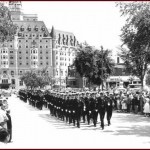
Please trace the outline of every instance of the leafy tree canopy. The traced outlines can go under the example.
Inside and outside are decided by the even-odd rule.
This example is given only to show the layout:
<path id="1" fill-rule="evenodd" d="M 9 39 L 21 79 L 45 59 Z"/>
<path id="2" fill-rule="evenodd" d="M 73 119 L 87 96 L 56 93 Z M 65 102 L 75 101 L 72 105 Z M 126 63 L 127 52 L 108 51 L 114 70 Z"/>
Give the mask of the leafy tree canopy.
<path id="1" fill-rule="evenodd" d="M 112 71 L 114 64 L 112 60 L 111 60 L 109 56 L 110 52 L 109 50 L 103 50 L 103 47 L 101 47 L 101 50 L 97 50 L 90 46 L 86 46 L 84 47 L 80 46 L 78 50 L 78 52 L 76 58 L 74 62 L 74 64 L 78 73 L 79 73 L 81 77 L 86 77 L 90 83 L 96 84 L 97 85 L 101 85 L 102 81 L 106 79 L 112 72 Z"/>
<path id="2" fill-rule="evenodd" d="M 22 75 L 20 79 L 24 82 L 27 87 L 27 88 L 34 89 L 39 88 L 43 88 L 51 82 L 51 78 L 46 71 L 47 69 L 48 68 L 43 68 L 45 69 L 33 70 L 29 71 Z"/>
<path id="3" fill-rule="evenodd" d="M 140 78 L 143 86 L 143 81 L 148 65 L 150 62 L 150 14 L 150 6 L 149 2 L 120 2 L 116 4 L 120 9 L 121 15 L 126 17 L 126 22 L 122 29 L 121 39 L 123 43 L 121 47 L 120 48 L 121 51 L 119 55 L 124 60 L 126 67 L 126 68 L 131 74 L 136 76 Z M 122 47 L 126 44 L 127 48 Z"/>
<path id="4" fill-rule="evenodd" d="M 13 39 L 15 34 L 16 34 L 17 28 L 17 26 L 13 24 L 12 20 L 11 19 L 11 15 L 9 10 L 8 7 L 4 6 L 4 5 L 1 1 L 0 6 L 0 43 L 11 40 Z"/>

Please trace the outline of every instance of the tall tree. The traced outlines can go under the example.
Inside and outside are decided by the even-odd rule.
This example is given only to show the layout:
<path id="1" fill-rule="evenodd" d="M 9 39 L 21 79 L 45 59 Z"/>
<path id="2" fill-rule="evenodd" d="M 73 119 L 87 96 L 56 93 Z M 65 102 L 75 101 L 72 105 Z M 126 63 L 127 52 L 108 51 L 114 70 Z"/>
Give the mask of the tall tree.
<path id="1" fill-rule="evenodd" d="M 129 2 L 127 3 L 123 2 L 119 2 L 121 3 L 117 3 L 117 5 L 120 9 L 121 15 L 125 17 L 126 17 L 126 22 L 122 29 L 121 39 L 123 43 L 121 47 L 120 46 L 121 53 L 120 51 L 120 56 L 124 61 L 126 68 L 131 74 L 136 76 L 140 78 L 142 85 L 142 89 L 143 87 L 143 83 L 144 77 L 148 68 L 148 66 L 150 63 L 150 15 L 150 6 L 149 2 Z M 125 44 L 127 48 L 124 47 Z"/>
<path id="2" fill-rule="evenodd" d="M 89 83 L 92 83 L 97 85 L 101 85 L 106 78 L 111 74 L 114 63 L 112 61 L 109 56 L 110 51 L 108 50 L 103 50 L 103 47 L 101 47 L 101 50 L 97 50 L 90 46 L 86 46 L 88 47 L 80 47 L 78 50 L 78 52 L 76 58 L 74 62 L 74 64 L 78 73 L 79 73 L 81 77 L 86 77 L 88 79 Z"/>
<path id="3" fill-rule="evenodd" d="M 90 46 L 86 46 L 84 47 L 80 46 L 78 50 L 78 52 L 76 58 L 74 62 L 75 67 L 77 71 L 80 75 L 82 77 L 86 77 L 90 83 L 92 79 L 92 77 L 94 74 L 94 67 L 95 69 L 94 65 L 96 65 L 96 60 L 94 58 L 94 51 L 92 47 Z"/>
<path id="4" fill-rule="evenodd" d="M 13 39 L 15 34 L 16 34 L 17 28 L 17 26 L 13 24 L 12 20 L 11 19 L 11 15 L 9 10 L 8 7 L 4 6 L 4 3 L 2 2 L 0 2 L 0 43 L 2 43 L 6 41 L 12 40 Z"/>
<path id="5" fill-rule="evenodd" d="M 102 91 L 103 89 L 103 82 L 112 74 L 114 66 L 114 62 L 110 57 L 110 55 L 111 51 L 107 49 L 105 51 L 102 45 L 100 50 L 96 50 L 95 53 L 96 66 L 95 69 L 95 74 L 94 78 L 93 83 L 98 85 L 102 84 Z"/>

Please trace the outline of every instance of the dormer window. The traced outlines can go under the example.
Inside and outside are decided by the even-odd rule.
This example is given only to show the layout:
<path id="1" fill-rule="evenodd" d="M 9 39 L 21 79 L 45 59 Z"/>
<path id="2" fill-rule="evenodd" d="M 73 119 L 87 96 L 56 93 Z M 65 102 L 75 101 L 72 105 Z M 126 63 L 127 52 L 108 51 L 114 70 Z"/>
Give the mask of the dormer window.
<path id="1" fill-rule="evenodd" d="M 23 26 L 19 29 L 22 31 L 24 31 L 24 27 Z"/>
<path id="2" fill-rule="evenodd" d="M 28 30 L 29 31 L 31 31 L 31 27 L 29 25 Z"/>
<path id="3" fill-rule="evenodd" d="M 36 25 L 35 27 L 35 31 L 38 31 L 38 27 Z"/>
<path id="4" fill-rule="evenodd" d="M 44 31 L 45 31 L 45 27 L 42 27 L 41 30 Z"/>
<path id="5" fill-rule="evenodd" d="M 48 36 L 46 32 L 45 32 L 43 36 L 46 37 Z"/>

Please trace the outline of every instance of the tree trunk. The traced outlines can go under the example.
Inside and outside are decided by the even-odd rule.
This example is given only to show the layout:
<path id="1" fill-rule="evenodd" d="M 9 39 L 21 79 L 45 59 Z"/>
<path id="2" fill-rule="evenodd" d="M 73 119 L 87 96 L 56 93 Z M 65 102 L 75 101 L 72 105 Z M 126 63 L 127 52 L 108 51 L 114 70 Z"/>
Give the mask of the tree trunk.
<path id="1" fill-rule="evenodd" d="M 91 82 L 89 80 L 89 92 L 91 87 Z"/>
<path id="2" fill-rule="evenodd" d="M 102 84 L 102 92 L 103 90 L 103 79 L 102 82 L 101 86 Z"/>
<path id="3" fill-rule="evenodd" d="M 141 88 L 143 91 L 143 85 L 144 87 L 143 81 L 144 83 L 144 77 L 142 75 L 141 80 Z"/>

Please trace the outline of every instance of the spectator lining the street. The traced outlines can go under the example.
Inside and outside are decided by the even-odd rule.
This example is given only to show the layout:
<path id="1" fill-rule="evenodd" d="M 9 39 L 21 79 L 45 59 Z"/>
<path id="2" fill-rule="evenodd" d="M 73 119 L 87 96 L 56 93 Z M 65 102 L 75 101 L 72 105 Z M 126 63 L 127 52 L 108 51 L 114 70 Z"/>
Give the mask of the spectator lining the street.
<path id="1" fill-rule="evenodd" d="M 0 126 L 1 126 L 6 129 L 7 129 L 7 122 L 8 118 L 4 109 L 4 108 L 3 104 L 0 104 Z"/>
<path id="2" fill-rule="evenodd" d="M 11 142 L 12 136 L 12 123 L 10 114 L 10 110 L 5 111 L 8 112 L 6 114 L 8 118 L 7 124 L 7 128 L 9 135 L 8 143 L 9 142 Z"/>
<path id="3" fill-rule="evenodd" d="M 144 110 L 144 116 L 147 117 L 148 117 L 148 116 L 150 112 L 150 105 L 149 104 L 150 100 L 148 95 L 145 99 Z"/>

